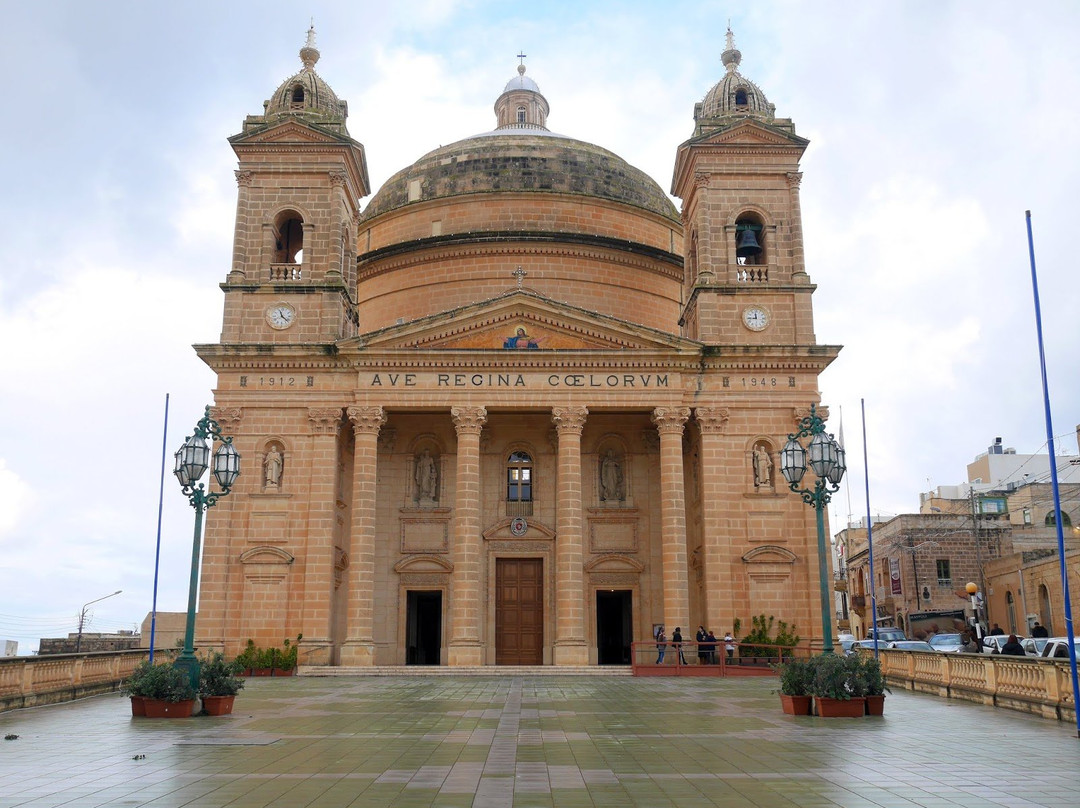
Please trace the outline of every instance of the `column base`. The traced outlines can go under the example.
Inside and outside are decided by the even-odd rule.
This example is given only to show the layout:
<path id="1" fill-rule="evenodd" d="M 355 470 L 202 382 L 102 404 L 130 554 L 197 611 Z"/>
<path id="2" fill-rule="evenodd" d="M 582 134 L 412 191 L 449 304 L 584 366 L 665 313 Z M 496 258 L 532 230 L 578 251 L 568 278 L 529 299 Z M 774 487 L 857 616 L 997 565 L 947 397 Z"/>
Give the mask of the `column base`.
<path id="1" fill-rule="evenodd" d="M 470 641 L 459 643 L 451 643 L 448 649 L 447 666 L 452 667 L 474 667 L 484 665 L 483 655 L 484 649 L 481 643 Z"/>
<path id="2" fill-rule="evenodd" d="M 585 666 L 589 664 L 588 655 L 588 647 L 582 642 L 576 641 L 563 644 L 556 643 L 554 647 L 553 662 L 554 666 Z"/>
<path id="3" fill-rule="evenodd" d="M 375 665 L 375 649 L 374 642 L 358 640 L 347 640 L 343 645 L 340 652 L 340 665 L 348 667 L 370 667 Z"/>
<path id="4" fill-rule="evenodd" d="M 327 666 L 331 664 L 332 652 L 332 643 L 329 639 L 321 638 L 316 638 L 309 640 L 305 637 L 300 643 L 300 650 L 298 656 L 298 664 L 305 665 Z"/>

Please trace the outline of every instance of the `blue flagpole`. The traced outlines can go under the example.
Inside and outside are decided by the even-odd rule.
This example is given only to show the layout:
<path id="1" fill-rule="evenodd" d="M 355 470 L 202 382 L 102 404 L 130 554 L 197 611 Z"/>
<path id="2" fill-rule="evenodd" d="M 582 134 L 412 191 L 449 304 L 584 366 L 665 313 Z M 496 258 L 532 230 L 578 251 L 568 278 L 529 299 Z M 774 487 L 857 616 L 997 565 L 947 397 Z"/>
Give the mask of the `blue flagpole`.
<path id="1" fill-rule="evenodd" d="M 875 658 L 878 658 L 879 650 L 877 624 L 876 591 L 874 584 L 875 579 L 874 560 L 872 538 L 872 524 L 869 485 L 868 456 L 866 434 L 865 403 L 864 399 L 860 399 L 862 419 L 862 430 L 864 457 L 864 474 L 867 517 L 867 533 L 869 560 L 869 583 L 871 591 L 872 621 L 872 635 L 874 642 L 874 650 Z"/>
<path id="2" fill-rule="evenodd" d="M 1064 545 L 1062 519 L 1055 446 L 1046 368 L 1040 300 L 1038 286 L 1030 210 L 1025 211 L 1033 293 L 1046 428 L 1048 446 L 1060 570 L 1062 580 L 1066 631 L 1069 653 L 1072 687 L 1074 716 L 1077 728 L 1077 736 L 1080 737 L 1080 712 L 1076 700 L 1079 693 L 1076 650 L 1075 646 L 1070 592 Z"/>
<path id="3" fill-rule="evenodd" d="M 163 497 L 163 491 L 166 467 L 167 449 L 167 434 L 169 399 L 168 392 L 165 398 L 165 402 L 162 455 L 159 489 L 159 503 L 155 557 L 151 620 L 149 660 L 153 665 L 155 644 L 156 624 L 156 612 L 161 536 Z"/>

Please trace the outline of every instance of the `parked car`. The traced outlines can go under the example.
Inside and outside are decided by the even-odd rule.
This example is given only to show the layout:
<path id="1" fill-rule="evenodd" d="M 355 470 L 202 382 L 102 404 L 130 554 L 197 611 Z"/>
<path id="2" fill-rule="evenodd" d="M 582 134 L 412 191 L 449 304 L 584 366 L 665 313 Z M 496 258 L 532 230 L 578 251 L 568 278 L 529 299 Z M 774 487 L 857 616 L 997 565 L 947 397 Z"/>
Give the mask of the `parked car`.
<path id="1" fill-rule="evenodd" d="M 854 640 L 849 648 L 845 650 L 845 655 L 849 656 L 857 653 L 859 649 L 866 649 L 872 652 L 874 649 L 875 641 L 872 639 Z M 887 643 L 879 639 L 877 643 L 879 651 L 887 649 Z"/>
<path id="2" fill-rule="evenodd" d="M 857 641 L 855 636 L 852 634 L 840 634 L 837 639 L 837 643 L 840 647 L 840 651 L 845 655 L 848 655 L 853 644 Z"/>
<path id="3" fill-rule="evenodd" d="M 1054 638 L 1049 638 L 1046 644 L 1040 652 L 1040 658 L 1069 659 L 1068 637 L 1056 637 Z M 1080 637 L 1074 637 L 1074 644 L 1080 647 Z"/>
<path id="4" fill-rule="evenodd" d="M 1043 649 L 1049 642 L 1049 638 L 1026 638 L 1020 642 L 1025 651 L 1026 656 L 1035 657 L 1039 657 Z"/>
<path id="5" fill-rule="evenodd" d="M 928 640 L 928 644 L 935 650 L 940 652 L 959 653 L 962 646 L 962 642 L 961 635 L 957 633 L 949 633 L 947 634 L 938 634 Z"/>
<path id="6" fill-rule="evenodd" d="M 901 629 L 893 627 L 879 627 L 876 629 L 870 629 L 867 634 L 867 639 L 873 640 L 875 630 L 879 643 L 885 643 L 907 639 L 904 633 Z"/>
<path id="7" fill-rule="evenodd" d="M 999 654 L 1002 648 L 1008 640 L 1008 635 L 990 635 L 983 638 L 983 644 L 982 653 L 988 653 Z M 1022 643 L 1025 638 L 1021 635 L 1017 635 L 1017 639 Z"/>
<path id="8" fill-rule="evenodd" d="M 898 640 L 888 643 L 887 647 L 891 649 L 909 651 L 934 651 L 935 649 L 927 642 L 919 640 Z"/>

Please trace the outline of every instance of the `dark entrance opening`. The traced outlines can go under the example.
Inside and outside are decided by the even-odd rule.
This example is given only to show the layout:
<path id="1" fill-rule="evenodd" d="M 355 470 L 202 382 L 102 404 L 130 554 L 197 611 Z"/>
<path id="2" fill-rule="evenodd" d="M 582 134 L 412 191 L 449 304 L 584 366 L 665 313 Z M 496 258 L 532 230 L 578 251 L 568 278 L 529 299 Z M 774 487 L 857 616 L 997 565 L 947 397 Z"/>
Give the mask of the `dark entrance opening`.
<path id="1" fill-rule="evenodd" d="M 596 604 L 598 660 L 598 665 L 627 665 L 631 663 L 632 621 L 632 592 L 629 590 L 597 591 L 597 600 Z"/>
<path id="2" fill-rule="evenodd" d="M 440 665 L 442 591 L 407 591 L 406 639 L 406 665 Z"/>

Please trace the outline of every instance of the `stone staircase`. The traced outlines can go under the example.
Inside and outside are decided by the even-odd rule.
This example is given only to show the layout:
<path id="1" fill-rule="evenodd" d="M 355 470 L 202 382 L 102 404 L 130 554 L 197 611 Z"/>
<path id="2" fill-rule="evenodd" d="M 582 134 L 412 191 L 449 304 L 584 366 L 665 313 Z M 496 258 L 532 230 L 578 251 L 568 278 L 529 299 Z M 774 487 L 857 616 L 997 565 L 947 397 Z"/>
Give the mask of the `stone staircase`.
<path id="1" fill-rule="evenodd" d="M 459 667 L 437 666 L 383 666 L 361 667 L 333 666 L 310 666 L 300 665 L 297 670 L 298 676 L 335 677 L 366 676 L 402 676 L 419 677 L 442 676 L 493 676 L 497 677 L 516 676 L 590 676 L 595 677 L 632 676 L 631 666 L 476 666 Z"/>

